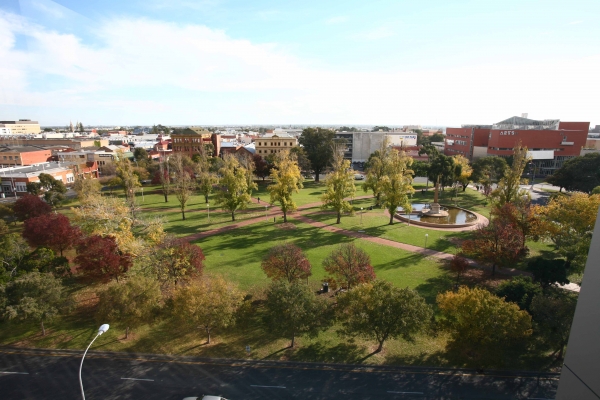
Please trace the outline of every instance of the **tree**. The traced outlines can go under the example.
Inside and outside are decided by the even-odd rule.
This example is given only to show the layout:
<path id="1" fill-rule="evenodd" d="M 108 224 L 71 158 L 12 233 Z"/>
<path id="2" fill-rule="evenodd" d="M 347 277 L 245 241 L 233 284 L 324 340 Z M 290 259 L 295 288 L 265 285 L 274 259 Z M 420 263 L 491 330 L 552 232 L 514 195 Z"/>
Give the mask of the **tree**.
<path id="1" fill-rule="evenodd" d="M 335 132 L 328 129 L 316 128 L 307 128 L 303 130 L 302 134 L 299 138 L 299 144 L 304 147 L 308 158 L 315 174 L 315 181 L 319 182 L 320 175 L 333 159 L 333 140 L 335 136 Z"/>
<path id="2" fill-rule="evenodd" d="M 461 173 L 461 164 L 456 164 L 453 157 L 442 155 L 444 154 L 439 154 L 431 159 L 428 171 L 428 179 L 433 182 L 439 182 L 442 188 L 453 185 L 457 178 Z"/>
<path id="3" fill-rule="evenodd" d="M 534 275 L 534 279 L 541 287 L 544 290 L 553 285 L 559 284 L 563 285 L 571 283 L 568 278 L 569 272 L 569 264 L 565 260 L 559 259 L 554 259 L 550 260 L 539 257 L 528 262 L 528 270 Z"/>
<path id="4" fill-rule="evenodd" d="M 592 191 L 591 194 L 600 194 L 600 186 L 596 186 Z"/>
<path id="5" fill-rule="evenodd" d="M 302 147 L 298 146 L 295 146 L 290 149 L 290 154 L 295 158 L 302 173 L 309 174 L 312 169 L 311 163 L 308 157 L 306 150 Z"/>
<path id="6" fill-rule="evenodd" d="M 388 141 L 384 140 L 380 148 L 370 155 L 365 165 L 366 177 L 362 187 L 365 192 L 372 189 L 376 207 L 381 207 L 381 196 L 383 189 L 383 179 L 386 173 L 386 167 L 389 160 L 389 154 L 391 150 L 388 145 Z"/>
<path id="7" fill-rule="evenodd" d="M 375 126 L 372 130 L 373 132 L 382 131 L 389 132 L 390 130 L 390 128 L 386 126 Z"/>
<path id="8" fill-rule="evenodd" d="M 415 192 L 412 186 L 413 176 L 413 171 L 409 169 L 412 163 L 412 158 L 408 156 L 403 152 L 399 152 L 395 150 L 391 150 L 384 161 L 384 175 L 381 180 L 381 197 L 382 203 L 387 209 L 390 216 L 389 225 L 393 225 L 394 217 L 399 206 L 403 206 L 407 211 L 411 206 L 409 195 Z"/>
<path id="9" fill-rule="evenodd" d="M 144 166 L 148 163 L 149 159 L 149 155 L 145 148 L 140 147 L 136 147 L 133 154 L 135 160 L 139 163 L 141 163 L 143 167 Z"/>
<path id="10" fill-rule="evenodd" d="M 569 267 L 575 272 L 582 272 L 585 266 L 598 210 L 600 206 L 600 195 L 590 195 L 578 192 L 566 196 L 558 196 L 551 198 L 547 206 L 536 209 L 543 215 L 540 230 L 542 236 L 550 239 L 555 246 L 558 253 L 568 261 Z"/>
<path id="11" fill-rule="evenodd" d="M 189 285 L 180 287 L 175 291 L 173 298 L 173 308 L 175 317 L 182 325 L 186 325 L 194 329 L 201 328 L 207 333 L 207 343 L 210 344 L 211 340 L 211 332 L 215 329 L 227 328 L 235 323 L 235 313 L 242 301 L 243 297 L 237 288 L 220 277 L 206 278 L 200 281 L 196 280 Z"/>
<path id="12" fill-rule="evenodd" d="M 14 214 L 19 221 L 24 221 L 28 219 L 50 213 L 52 210 L 49 204 L 42 200 L 37 196 L 29 194 L 25 194 L 14 203 L 13 210 Z"/>
<path id="13" fill-rule="evenodd" d="M 54 178 L 51 174 L 41 173 L 38 178 L 39 178 L 39 182 L 31 182 L 27 183 L 27 189 L 29 193 L 38 196 L 43 194 L 45 201 L 54 207 L 66 199 L 65 194 L 67 189 L 63 182 Z"/>
<path id="14" fill-rule="evenodd" d="M 428 162 L 431 163 L 431 161 L 441 154 L 439 153 L 437 148 L 433 145 L 429 144 L 424 144 L 419 150 L 418 154 L 421 155 L 426 154 L 428 158 Z"/>
<path id="15" fill-rule="evenodd" d="M 600 153 L 589 153 L 582 156 L 572 158 L 566 161 L 561 168 L 556 171 L 552 175 L 548 177 L 547 182 L 565 189 L 569 191 L 578 191 L 590 194 L 594 189 L 600 185 Z"/>
<path id="16" fill-rule="evenodd" d="M 238 157 L 239 162 L 242 167 L 246 177 L 247 183 L 247 191 L 250 196 L 252 195 L 252 190 L 256 190 L 258 187 L 254 180 L 254 172 L 255 166 L 252 159 L 249 155 L 246 154 L 236 155 L 237 159 Z"/>
<path id="17" fill-rule="evenodd" d="M 93 178 L 84 178 L 78 177 L 75 181 L 73 188 L 77 195 L 80 200 L 85 200 L 85 198 L 92 196 L 96 196 L 100 195 L 102 186 L 98 180 Z"/>
<path id="18" fill-rule="evenodd" d="M 120 277 L 128 271 L 132 263 L 130 255 L 119 250 L 114 238 L 110 236 L 104 237 L 98 235 L 94 235 L 84 239 L 76 246 L 77 256 L 74 261 L 79 265 L 79 269 L 85 278 L 92 281 L 107 282 L 114 278 L 118 283 Z"/>
<path id="19" fill-rule="evenodd" d="M 508 302 L 516 303 L 520 308 L 522 310 L 526 311 L 531 314 L 531 303 L 534 297 L 542 292 L 540 286 L 532 281 L 530 276 L 516 276 L 509 280 L 502 282 L 496 289 L 496 295 Z"/>
<path id="20" fill-rule="evenodd" d="M 253 156 L 253 161 L 255 170 L 255 174 L 264 181 L 265 178 L 270 175 L 270 169 L 269 165 L 260 155 L 256 154 L 254 155 Z"/>
<path id="21" fill-rule="evenodd" d="M 184 239 L 167 236 L 158 248 L 156 254 L 154 254 L 152 265 L 156 276 L 159 281 L 163 283 L 173 283 L 177 285 L 180 281 L 188 281 L 193 278 L 201 275 L 203 271 L 205 257 L 200 247 L 190 243 Z"/>
<path id="22" fill-rule="evenodd" d="M 0 303 L 4 303 L 3 317 L 8 319 L 31 320 L 39 321 L 43 335 L 44 337 L 46 333 L 44 322 L 50 320 L 56 316 L 64 304 L 63 289 L 60 279 L 56 278 L 50 273 L 31 272 L 15 279 L 0 287 L 0 296 L 5 297 L 3 302 L 1 298 Z"/>
<path id="23" fill-rule="evenodd" d="M 483 186 L 484 195 L 488 198 L 491 194 L 493 184 L 497 183 L 501 180 L 508 169 L 507 161 L 502 157 L 488 156 L 475 160 L 472 165 L 473 171 L 471 179 Z"/>
<path id="24" fill-rule="evenodd" d="M 270 194 L 270 203 L 279 203 L 284 217 L 284 222 L 287 222 L 287 214 L 297 209 L 297 205 L 292 198 L 293 193 L 298 193 L 300 188 L 304 188 L 302 184 L 304 180 L 299 167 L 295 159 L 287 152 L 283 152 L 278 154 L 271 172 L 271 178 L 273 183 L 266 188 Z"/>
<path id="25" fill-rule="evenodd" d="M 477 229 L 474 234 L 474 239 L 466 240 L 461 244 L 462 253 L 469 257 L 473 258 L 480 262 L 492 265 L 492 276 L 495 275 L 496 266 L 504 266 L 511 265 L 515 263 L 525 256 L 522 246 L 523 241 L 520 232 L 511 224 L 502 225 L 492 221 L 488 226 Z"/>
<path id="26" fill-rule="evenodd" d="M 376 278 L 374 270 L 371 264 L 369 255 L 363 250 L 357 247 L 352 243 L 339 245 L 330 255 L 324 259 L 323 264 L 325 271 L 342 282 L 346 282 L 349 288 L 361 283 L 370 282 Z"/>
<path id="27" fill-rule="evenodd" d="M 177 153 L 170 158 L 173 164 L 173 170 L 175 177 L 175 181 L 172 185 L 172 189 L 179 203 L 182 216 L 182 220 L 186 220 L 185 211 L 187 203 L 193 194 L 196 187 L 196 182 L 192 172 L 185 167 L 184 155 Z"/>
<path id="28" fill-rule="evenodd" d="M 220 176 L 219 185 L 220 187 L 216 195 L 216 202 L 225 209 L 231 212 L 232 221 L 235 221 L 235 212 L 241 209 L 245 209 L 251 201 L 251 197 L 248 191 L 248 184 L 246 172 L 237 159 L 237 158 L 231 155 L 225 155 L 224 165 L 219 171 Z"/>
<path id="29" fill-rule="evenodd" d="M 30 250 L 29 247 L 25 241 L 19 234 L 11 233 L 0 236 L 0 260 L 3 262 L 0 268 L 4 268 L 8 275 L 8 277 L 15 275 L 24 266 L 24 262 L 29 254 Z"/>
<path id="30" fill-rule="evenodd" d="M 41 216 L 29 219 L 25 221 L 22 235 L 26 239 L 30 246 L 40 247 L 44 246 L 60 253 L 60 256 L 63 256 L 63 251 L 73 247 L 80 238 L 82 234 L 79 228 L 72 226 L 69 219 L 64 214 L 47 214 Z"/>
<path id="31" fill-rule="evenodd" d="M 309 286 L 298 282 L 290 283 L 279 280 L 271 283 L 268 289 L 266 301 L 264 305 L 265 309 L 263 316 L 263 322 L 270 333 L 283 337 L 291 338 L 290 348 L 294 348 L 296 336 L 304 334 L 315 337 L 319 331 L 325 330 L 330 324 L 329 314 L 325 300 L 315 295 Z"/>
<path id="32" fill-rule="evenodd" d="M 63 256 L 56 256 L 53 250 L 44 247 L 40 247 L 27 255 L 24 259 L 22 265 L 22 269 L 28 272 L 35 271 L 47 273 L 49 272 L 58 277 L 71 276 L 71 271 L 69 265 L 69 260 Z"/>
<path id="33" fill-rule="evenodd" d="M 449 292 L 438 294 L 437 301 L 438 307 L 444 319 L 440 321 L 442 325 L 450 334 L 450 340 L 447 345 L 449 350 L 457 350 L 464 356 L 472 358 L 479 367 L 488 364 L 501 364 L 503 353 L 520 344 L 532 334 L 531 317 L 526 311 L 522 311 L 516 304 L 507 302 L 484 289 L 462 287 L 456 292 Z"/>
<path id="34" fill-rule="evenodd" d="M 458 182 L 462 185 L 462 190 L 465 191 L 467 187 L 471 180 L 471 176 L 473 172 L 473 169 L 469 163 L 468 159 L 461 155 L 453 156 L 455 165 L 461 165 L 460 174 L 456 178 Z"/>
<path id="35" fill-rule="evenodd" d="M 141 185 L 138 175 L 134 174 L 134 169 L 130 161 L 124 156 L 123 152 L 119 152 L 115 163 L 116 167 L 116 172 L 119 182 L 123 187 L 125 192 L 126 198 L 131 209 L 133 210 L 135 203 L 135 195 L 138 189 Z"/>
<path id="36" fill-rule="evenodd" d="M 119 322 L 125 325 L 125 339 L 128 339 L 131 327 L 134 329 L 144 323 L 148 322 L 156 313 L 160 306 L 162 296 L 159 284 L 155 280 L 143 276 L 137 275 L 129 278 L 123 283 L 110 283 L 104 290 L 99 293 L 98 311 L 95 318 L 100 322 L 109 321 Z"/>
<path id="37" fill-rule="evenodd" d="M 469 268 L 469 264 L 468 260 L 459 254 L 453 256 L 449 263 L 450 270 L 457 274 L 456 284 L 459 285 L 460 276 Z"/>
<path id="38" fill-rule="evenodd" d="M 503 178 L 499 182 L 497 187 L 491 194 L 493 201 L 497 206 L 501 206 L 507 203 L 516 203 L 523 200 L 524 197 L 527 197 L 527 192 L 521 189 L 519 185 L 523 183 L 522 176 L 525 168 L 530 159 L 527 155 L 527 147 L 523 147 L 520 143 L 514 148 L 514 153 L 512 165 L 506 171 Z"/>
<path id="39" fill-rule="evenodd" d="M 339 297 L 338 306 L 343 328 L 341 332 L 347 336 L 358 336 L 368 339 L 375 339 L 378 343 L 378 347 L 374 352 L 381 352 L 385 341 L 389 339 L 400 338 L 407 340 L 413 340 L 415 335 L 427 327 L 433 315 L 432 309 L 416 291 L 407 288 L 403 289 L 394 287 L 390 282 L 380 281 L 361 284 Z"/>
<path id="40" fill-rule="evenodd" d="M 577 298 L 574 296 L 556 293 L 548 295 L 539 294 L 534 297 L 531 303 L 531 310 L 534 322 L 534 328 L 539 334 L 544 342 L 553 349 L 555 350 L 554 355 L 558 352 L 557 359 L 562 360 L 564 349 L 568 342 L 571 326 L 576 308 Z"/>
<path id="41" fill-rule="evenodd" d="M 273 280 L 286 280 L 290 283 L 295 282 L 301 279 L 308 279 L 309 276 L 312 275 L 310 262 L 299 247 L 291 243 L 286 243 L 272 247 L 261 263 L 261 266 L 266 275 Z"/>
<path id="42" fill-rule="evenodd" d="M 161 162 L 159 164 L 159 170 L 155 174 L 155 176 L 152 181 L 153 184 L 160 184 L 161 188 L 160 189 L 164 197 L 166 204 L 168 201 L 168 196 L 171 191 L 171 183 L 170 170 L 168 161 Z"/>
<path id="43" fill-rule="evenodd" d="M 538 238 L 541 222 L 540 221 L 539 208 L 532 206 L 530 201 L 520 201 L 516 203 L 506 203 L 502 206 L 492 208 L 491 215 L 497 224 L 504 225 L 510 224 L 520 231 L 522 242 L 521 247 L 526 250 L 526 239 L 532 239 L 537 240 Z"/>
<path id="44" fill-rule="evenodd" d="M 337 224 L 341 223 L 341 216 L 343 212 L 348 212 L 353 213 L 353 206 L 345 199 L 354 195 L 356 190 L 354 182 L 354 174 L 350 167 L 350 161 L 343 159 L 343 154 L 341 149 L 337 148 L 334 153 L 332 171 L 326 177 L 326 190 L 321 199 L 323 203 L 321 207 L 324 209 L 331 208 L 337 212 Z"/>

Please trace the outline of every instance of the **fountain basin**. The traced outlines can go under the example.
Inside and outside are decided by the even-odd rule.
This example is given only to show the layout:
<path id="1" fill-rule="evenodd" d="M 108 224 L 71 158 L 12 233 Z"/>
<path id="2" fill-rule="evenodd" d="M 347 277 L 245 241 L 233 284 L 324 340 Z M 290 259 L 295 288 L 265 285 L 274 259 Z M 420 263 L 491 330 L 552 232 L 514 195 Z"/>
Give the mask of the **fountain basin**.
<path id="1" fill-rule="evenodd" d="M 428 204 L 422 203 L 413 204 L 412 214 L 406 215 L 402 207 L 399 207 L 395 216 L 398 219 L 407 222 L 410 218 L 410 223 L 415 225 L 428 226 L 442 228 L 456 228 L 472 226 L 478 223 L 478 218 L 475 213 L 459 207 L 446 205 L 442 205 L 442 210 L 448 213 L 446 216 L 431 216 L 426 214 L 428 208 Z"/>

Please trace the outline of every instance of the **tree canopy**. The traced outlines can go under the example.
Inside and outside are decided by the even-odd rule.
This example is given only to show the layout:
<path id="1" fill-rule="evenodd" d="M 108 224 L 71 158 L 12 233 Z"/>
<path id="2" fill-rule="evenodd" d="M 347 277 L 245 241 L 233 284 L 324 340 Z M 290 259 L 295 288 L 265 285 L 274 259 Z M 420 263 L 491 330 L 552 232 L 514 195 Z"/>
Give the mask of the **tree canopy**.
<path id="1" fill-rule="evenodd" d="M 307 279 L 312 274 L 310 262 L 299 247 L 291 243 L 284 243 L 272 247 L 262 261 L 261 266 L 267 276 L 275 280 L 286 280 L 290 283 L 303 279 Z"/>
<path id="2" fill-rule="evenodd" d="M 416 291 L 407 288 L 403 289 L 394 287 L 390 282 L 382 281 L 377 281 L 370 283 L 363 283 L 340 296 L 338 303 L 339 312 L 343 328 L 341 332 L 348 336 L 358 336 L 368 339 L 375 339 L 378 344 L 377 352 L 381 351 L 386 340 L 396 338 L 402 338 L 406 340 L 413 340 L 415 334 L 423 330 L 430 323 L 433 313 L 432 309 Z"/>
<path id="3" fill-rule="evenodd" d="M 126 273 L 132 264 L 130 255 L 119 250 L 114 238 L 110 236 L 104 237 L 94 235 L 81 240 L 76 247 L 78 254 L 74 261 L 79 265 L 79 271 L 88 279 L 93 281 L 108 282 L 112 279 L 119 280 L 119 277 Z"/>
<path id="4" fill-rule="evenodd" d="M 330 163 L 333 157 L 333 148 L 335 133 L 333 130 L 318 128 L 307 128 L 303 130 L 302 134 L 299 138 L 299 144 L 303 146 L 315 174 L 315 181 L 319 182 L 320 175 Z"/>
<path id="5" fill-rule="evenodd" d="M 79 228 L 72 226 L 68 218 L 62 214 L 46 214 L 41 216 L 29 219 L 25 221 L 22 235 L 28 242 L 32 246 L 40 247 L 45 246 L 63 255 L 63 251 L 68 249 L 75 245 L 82 235 Z"/>
<path id="6" fill-rule="evenodd" d="M 263 322 L 271 333 L 281 337 L 286 337 L 291 339 L 290 347 L 294 347 L 296 336 L 304 334 L 314 336 L 320 331 L 328 327 L 333 319 L 328 317 L 328 310 L 327 305 L 323 298 L 317 297 L 307 285 L 297 282 L 291 283 L 281 280 L 273 282 L 269 287 L 265 304 L 265 312 L 263 316 Z"/>
<path id="7" fill-rule="evenodd" d="M 298 164 L 292 156 L 286 151 L 278 154 L 275 160 L 273 169 L 271 171 L 271 178 L 273 183 L 266 188 L 270 194 L 270 203 L 279 203 L 284 217 L 284 222 L 287 222 L 287 213 L 296 210 L 297 206 L 292 197 L 294 193 L 298 193 L 299 189 L 303 188 L 303 178 Z"/>
<path id="8" fill-rule="evenodd" d="M 520 310 L 518 305 L 507 302 L 484 289 L 462 287 L 456 292 L 448 292 L 437 295 L 437 304 L 444 318 L 441 322 L 443 327 L 450 332 L 449 349 L 458 351 L 461 355 L 471 359 L 476 366 L 495 365 L 501 364 L 503 360 L 503 352 L 507 351 L 514 346 L 518 346 L 532 334 L 531 316 L 525 311 Z"/>
<path id="9" fill-rule="evenodd" d="M 13 207 L 14 214 L 19 221 L 24 221 L 30 218 L 37 217 L 46 214 L 50 213 L 52 210 L 50 205 L 35 195 L 26 194 L 21 197 L 17 199 Z"/>
<path id="10" fill-rule="evenodd" d="M 334 155 L 332 170 L 326 177 L 326 190 L 321 199 L 323 203 L 321 207 L 324 209 L 332 208 L 337 214 L 337 224 L 341 223 L 341 216 L 343 212 L 348 212 L 353 213 L 353 207 L 346 198 L 354 196 L 356 190 L 354 182 L 354 174 L 350 167 L 350 161 L 343 159 L 343 154 L 338 148 Z"/>
<path id="11" fill-rule="evenodd" d="M 600 186 L 600 153 L 590 153 L 583 156 L 575 157 L 566 161 L 561 168 L 556 171 L 552 175 L 548 177 L 547 182 L 565 189 L 569 191 L 578 191 L 590 194 L 595 187 Z"/>
<path id="12" fill-rule="evenodd" d="M 349 243 L 340 245 L 329 254 L 323 261 L 323 266 L 326 272 L 334 276 L 328 280 L 332 281 L 337 280 L 340 284 L 347 283 L 348 289 L 360 283 L 370 282 L 376 278 L 374 270 L 371 264 L 370 256 L 363 250 L 357 247 L 353 243 Z"/>
<path id="13" fill-rule="evenodd" d="M 235 211 L 245 209 L 251 201 L 251 197 L 249 189 L 246 169 L 242 166 L 236 157 L 232 155 L 225 155 L 224 164 L 219 170 L 220 179 L 219 180 L 219 190 L 217 191 L 216 198 L 217 203 L 225 209 L 231 212 L 232 221 L 235 221 Z M 252 185 L 256 185 L 254 182 Z"/>

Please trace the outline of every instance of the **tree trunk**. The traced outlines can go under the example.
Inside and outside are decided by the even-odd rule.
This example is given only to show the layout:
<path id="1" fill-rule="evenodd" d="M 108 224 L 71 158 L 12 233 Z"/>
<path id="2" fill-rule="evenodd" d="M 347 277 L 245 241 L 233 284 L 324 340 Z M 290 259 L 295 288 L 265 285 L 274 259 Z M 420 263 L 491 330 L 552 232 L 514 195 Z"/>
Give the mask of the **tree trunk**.
<path id="1" fill-rule="evenodd" d="M 296 334 L 292 333 L 291 343 L 290 348 L 294 348 L 295 342 L 295 335 Z"/>
<path id="2" fill-rule="evenodd" d="M 231 212 L 232 220 L 233 221 L 235 221 L 235 212 L 233 211 Z"/>
<path id="3" fill-rule="evenodd" d="M 208 195 L 204 195 L 205 199 L 205 201 L 208 205 L 209 202 L 209 198 Z"/>
<path id="4" fill-rule="evenodd" d="M 207 335 L 207 344 L 210 344 L 211 342 L 210 328 L 205 327 L 207 328 L 205 328 Z"/>
<path id="5" fill-rule="evenodd" d="M 389 225 L 393 225 L 393 217 L 394 217 L 393 213 L 390 212 L 390 218 Z"/>
<path id="6" fill-rule="evenodd" d="M 166 204 L 168 201 L 168 194 L 165 192 L 163 192 L 164 197 L 165 201 Z"/>
<path id="7" fill-rule="evenodd" d="M 495 276 L 496 263 L 495 265 L 495 262 L 492 266 L 492 276 Z"/>
<path id="8" fill-rule="evenodd" d="M 337 220 L 336 224 L 340 224 L 341 220 L 341 213 L 342 212 L 338 211 L 337 216 Z"/>
<path id="9" fill-rule="evenodd" d="M 283 211 L 284 223 L 287 223 L 287 213 L 284 209 Z"/>
<path id="10" fill-rule="evenodd" d="M 375 352 L 378 353 L 382 351 L 383 347 L 383 345 L 384 341 L 382 339 L 380 342 L 379 340 L 379 345 Z"/>
<path id="11" fill-rule="evenodd" d="M 46 336 L 46 333 L 43 320 L 41 322 L 42 336 Z"/>
<path id="12" fill-rule="evenodd" d="M 315 173 L 315 182 L 320 182 L 319 178 L 320 172 L 320 170 L 316 170 L 314 171 Z"/>
<path id="13" fill-rule="evenodd" d="M 129 327 L 128 327 L 126 328 L 125 329 L 125 339 L 129 339 Z"/>
<path id="14" fill-rule="evenodd" d="M 186 220 L 185 213 L 184 209 L 182 207 L 181 213 L 182 211 L 182 220 Z"/>

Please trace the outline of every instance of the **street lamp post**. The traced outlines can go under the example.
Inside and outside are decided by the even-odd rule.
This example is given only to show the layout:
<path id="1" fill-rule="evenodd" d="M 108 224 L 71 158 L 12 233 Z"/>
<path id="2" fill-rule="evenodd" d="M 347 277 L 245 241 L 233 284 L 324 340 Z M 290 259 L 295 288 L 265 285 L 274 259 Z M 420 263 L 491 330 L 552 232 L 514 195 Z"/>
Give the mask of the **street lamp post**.
<path id="1" fill-rule="evenodd" d="M 361 217 L 360 222 L 362 226 L 362 219 L 363 211 L 363 207 L 361 207 L 361 215 L 360 213 Z"/>
<path id="2" fill-rule="evenodd" d="M 428 234 L 425 234 L 425 248 L 427 248 L 427 246 Z"/>
<path id="3" fill-rule="evenodd" d="M 82 357 L 79 370 L 79 380 L 82 398 L 84 400 L 85 400 L 85 396 L 82 381 L 82 375 L 81 377 L 83 362 L 85 357 L 89 349 L 95 340 L 109 329 L 109 324 L 104 324 L 100 326 L 100 327 L 97 334 L 87 347 Z"/>
<path id="4" fill-rule="evenodd" d="M 207 211 L 208 223 L 210 223 L 210 207 L 209 202 L 206 203 L 207 207 Z"/>
<path id="5" fill-rule="evenodd" d="M 265 205 L 265 215 L 267 222 L 268 220 L 268 207 L 269 206 Z"/>
<path id="6" fill-rule="evenodd" d="M 142 201 L 144 204 L 144 191 L 142 186 L 141 189 Z"/>

